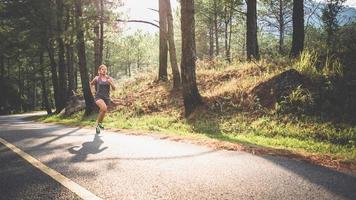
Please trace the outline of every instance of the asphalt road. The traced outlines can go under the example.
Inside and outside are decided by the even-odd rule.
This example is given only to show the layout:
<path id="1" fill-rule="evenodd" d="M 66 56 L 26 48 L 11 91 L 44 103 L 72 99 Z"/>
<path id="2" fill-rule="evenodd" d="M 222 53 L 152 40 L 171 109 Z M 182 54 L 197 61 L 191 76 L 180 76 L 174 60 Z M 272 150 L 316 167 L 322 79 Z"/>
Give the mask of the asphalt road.
<path id="1" fill-rule="evenodd" d="M 94 129 L 75 128 L 58 125 L 36 123 L 32 121 L 26 121 L 21 119 L 29 115 L 15 115 L 11 116 L 0 116 L 0 138 L 16 147 L 58 173 L 100 198 L 105 199 L 222 199 L 272 199 L 328 199 L 332 200 L 343 199 L 356 199 L 356 174 L 344 173 L 311 164 L 304 161 L 275 156 L 258 156 L 243 152 L 216 150 L 187 143 L 159 139 L 148 136 L 139 136 L 116 133 L 105 131 L 97 136 Z M 65 187 L 62 183 L 35 166 L 4 144 L 0 143 L 0 199 L 82 199 L 71 187 Z"/>

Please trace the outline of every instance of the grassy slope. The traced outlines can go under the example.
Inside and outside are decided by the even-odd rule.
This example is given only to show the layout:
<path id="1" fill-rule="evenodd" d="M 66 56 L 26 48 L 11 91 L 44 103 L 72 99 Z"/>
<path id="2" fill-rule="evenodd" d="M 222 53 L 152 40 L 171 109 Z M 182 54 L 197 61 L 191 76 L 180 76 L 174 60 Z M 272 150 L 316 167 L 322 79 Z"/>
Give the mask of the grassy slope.
<path id="1" fill-rule="evenodd" d="M 206 105 L 188 119 L 183 119 L 183 105 L 180 91 L 173 91 L 171 88 L 172 82 L 162 83 L 156 82 L 153 75 L 148 75 L 123 84 L 113 95 L 117 106 L 110 111 L 105 119 L 106 127 L 116 129 L 129 129 L 159 132 L 164 134 L 177 136 L 219 147 L 231 149 L 243 149 L 247 151 L 288 155 L 305 158 L 320 164 L 335 167 L 343 166 L 348 168 L 355 169 L 356 161 L 356 150 L 355 143 L 341 143 L 337 141 L 355 138 L 356 128 L 349 125 L 335 124 L 321 121 L 314 117 L 275 114 L 274 110 L 268 110 L 259 106 L 249 92 L 255 85 L 285 70 L 285 66 L 292 65 L 283 61 L 271 63 L 261 61 L 257 64 L 237 63 L 227 67 L 224 63 L 198 63 L 197 79 L 199 89 Z M 95 122 L 95 115 L 82 120 L 82 112 L 68 118 L 53 116 L 42 119 L 46 122 L 54 122 L 75 125 L 93 126 Z"/>

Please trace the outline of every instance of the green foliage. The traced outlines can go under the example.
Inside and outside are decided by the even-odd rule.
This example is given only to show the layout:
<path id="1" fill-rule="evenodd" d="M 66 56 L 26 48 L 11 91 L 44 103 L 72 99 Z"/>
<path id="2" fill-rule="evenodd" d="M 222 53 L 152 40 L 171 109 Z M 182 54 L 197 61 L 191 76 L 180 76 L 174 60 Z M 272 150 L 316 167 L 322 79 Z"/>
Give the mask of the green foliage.
<path id="1" fill-rule="evenodd" d="M 277 103 L 275 109 L 277 113 L 288 113 L 301 114 L 310 113 L 310 112 L 314 105 L 314 99 L 310 91 L 301 87 L 302 86 L 299 86 L 294 90 L 280 102 Z"/>
<path id="2" fill-rule="evenodd" d="M 343 67 L 341 63 L 338 58 L 334 58 L 334 56 L 327 56 L 325 62 L 325 63 L 322 69 L 322 75 L 327 79 L 338 77 L 342 77 L 343 75 Z"/>
<path id="3" fill-rule="evenodd" d="M 294 65 L 294 68 L 301 73 L 309 77 L 313 80 L 315 80 L 319 79 L 321 74 L 317 68 L 318 60 L 318 54 L 313 50 L 304 50 L 299 59 Z"/>
<path id="4" fill-rule="evenodd" d="M 107 59 L 105 62 L 112 67 L 112 76 L 116 78 L 124 78 L 134 76 L 148 69 L 152 69 L 157 63 L 158 59 L 158 37 L 141 31 L 137 31 L 132 35 L 126 35 L 108 34 L 107 39 L 107 43 L 111 44 L 107 51 L 109 55 L 111 55 L 110 59 Z"/>
<path id="5" fill-rule="evenodd" d="M 335 44 L 336 32 L 338 30 L 339 26 L 337 18 L 338 15 L 341 11 L 343 6 L 342 4 L 347 0 L 327 0 L 325 6 L 322 11 L 322 16 L 321 18 L 323 22 L 325 31 L 327 34 L 327 40 L 328 48 L 332 49 Z"/>
<path id="6" fill-rule="evenodd" d="M 343 66 L 338 58 L 334 58 L 336 57 L 331 55 L 326 55 L 325 59 L 323 61 L 323 58 L 314 50 L 304 50 L 300 57 L 294 65 L 294 67 L 296 70 L 310 78 L 312 80 L 317 81 L 321 79 L 327 79 L 338 77 L 342 77 L 343 75 Z"/>

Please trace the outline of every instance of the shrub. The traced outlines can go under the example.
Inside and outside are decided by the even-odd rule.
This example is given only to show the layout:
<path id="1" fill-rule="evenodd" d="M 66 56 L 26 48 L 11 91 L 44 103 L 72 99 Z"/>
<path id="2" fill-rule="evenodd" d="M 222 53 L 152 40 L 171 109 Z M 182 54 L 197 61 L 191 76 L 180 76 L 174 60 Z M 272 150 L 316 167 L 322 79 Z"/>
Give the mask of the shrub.
<path id="1" fill-rule="evenodd" d="M 311 111 L 314 104 L 314 99 L 312 95 L 309 91 L 309 90 L 305 89 L 300 86 L 299 86 L 294 90 L 280 102 L 276 103 L 276 108 L 275 108 L 277 113 L 290 113 L 303 114 L 308 112 Z"/>

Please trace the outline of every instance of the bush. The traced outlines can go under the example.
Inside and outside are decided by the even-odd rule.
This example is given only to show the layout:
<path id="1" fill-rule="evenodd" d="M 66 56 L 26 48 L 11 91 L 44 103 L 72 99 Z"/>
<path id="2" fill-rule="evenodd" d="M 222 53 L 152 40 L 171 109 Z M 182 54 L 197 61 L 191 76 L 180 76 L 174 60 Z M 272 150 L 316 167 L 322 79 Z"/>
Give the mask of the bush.
<path id="1" fill-rule="evenodd" d="M 317 67 L 319 57 L 315 50 L 304 50 L 299 59 L 294 65 L 294 68 L 302 74 L 307 76 L 308 77 L 313 80 L 316 80 L 320 78 L 321 74 L 318 70 Z"/>
<path id="2" fill-rule="evenodd" d="M 311 111 L 314 105 L 314 99 L 310 91 L 306 89 L 305 89 L 300 86 L 299 86 L 294 90 L 280 102 L 276 102 L 276 108 L 275 108 L 277 113 L 289 113 L 302 114 L 307 113 Z"/>

